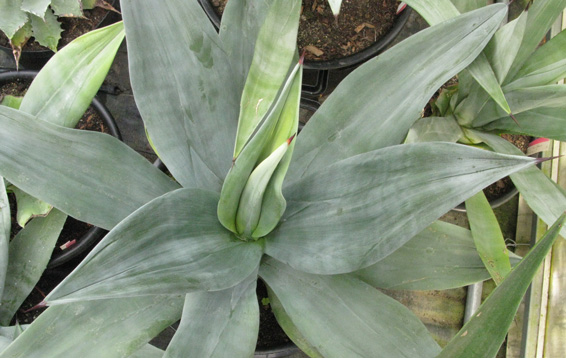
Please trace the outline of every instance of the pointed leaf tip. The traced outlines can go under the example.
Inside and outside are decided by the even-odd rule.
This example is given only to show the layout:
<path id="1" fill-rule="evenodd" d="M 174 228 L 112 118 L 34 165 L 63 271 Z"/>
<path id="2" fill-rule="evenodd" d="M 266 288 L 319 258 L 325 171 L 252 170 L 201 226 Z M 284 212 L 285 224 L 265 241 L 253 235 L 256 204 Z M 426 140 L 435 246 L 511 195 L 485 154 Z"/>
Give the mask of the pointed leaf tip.
<path id="1" fill-rule="evenodd" d="M 296 136 L 296 133 L 294 134 L 287 140 L 287 144 L 290 145 L 293 140 Z"/>
<path id="2" fill-rule="evenodd" d="M 545 162 L 551 160 L 557 159 L 563 156 L 564 155 L 560 155 L 556 156 L 543 158 L 536 158 L 535 161 L 536 164 L 541 164 L 539 163 Z"/>
<path id="3" fill-rule="evenodd" d="M 509 115 L 517 125 L 518 127 L 522 127 L 521 126 L 516 118 L 513 113 L 509 113 Z"/>

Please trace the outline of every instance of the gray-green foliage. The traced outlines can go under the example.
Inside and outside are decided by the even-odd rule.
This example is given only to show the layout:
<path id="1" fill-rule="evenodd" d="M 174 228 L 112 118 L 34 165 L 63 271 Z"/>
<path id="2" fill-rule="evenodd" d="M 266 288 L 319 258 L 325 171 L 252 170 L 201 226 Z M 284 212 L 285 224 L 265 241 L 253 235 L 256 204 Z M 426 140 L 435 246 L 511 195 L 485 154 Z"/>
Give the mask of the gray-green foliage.
<path id="1" fill-rule="evenodd" d="M 32 82 L 24 97 L 16 101 L 10 101 L 14 108 L 6 107 L 5 101 L 0 101 L 0 106 L 15 113 L 34 114 L 34 120 L 29 122 L 25 133 L 35 133 L 35 124 L 48 121 L 61 126 L 74 127 L 87 109 L 110 68 L 114 56 L 124 37 L 123 25 L 121 23 L 84 35 L 72 42 L 50 60 Z M 0 325 L 8 325 L 22 303 L 32 290 L 40 278 L 48 263 L 67 216 L 47 203 L 25 192 L 24 187 L 16 187 L 12 181 L 5 189 L 4 179 L 0 178 L 0 225 L 3 229 L 0 234 L 0 282 L 4 289 L 0 299 Z M 7 189 L 14 194 L 17 204 L 16 224 L 22 227 L 16 236 L 10 239 L 10 208 L 7 201 Z M 54 153 L 58 151 L 67 154 L 75 150 L 68 147 L 59 146 L 52 149 Z M 25 145 L 31 148 L 35 145 L 33 140 Z M 26 135 L 11 133 L 23 139 Z M 39 162 L 44 162 L 40 152 Z M 38 185 L 40 180 L 33 180 Z"/>
<path id="2" fill-rule="evenodd" d="M 482 51 L 506 15 L 505 5 L 489 6 L 441 23 L 416 35 L 353 71 L 327 100 L 295 139 L 300 81 L 294 34 L 298 25 L 299 0 L 230 0 L 218 35 L 195 0 L 123 0 L 122 4 L 133 90 L 150 139 L 177 184 L 119 141 L 97 133 L 82 133 L 44 121 L 35 121 L 36 115 L 0 107 L 0 174 L 22 189 L 66 213 L 112 230 L 77 269 L 46 298 L 51 307 L 2 353 L 0 357 L 116 357 L 137 356 L 192 357 L 252 357 L 258 331 L 257 278 L 263 278 L 270 290 L 270 301 L 281 324 L 296 343 L 313 357 L 373 357 L 376 351 L 387 357 L 433 357 L 442 351 L 412 312 L 370 285 L 425 289 L 456 287 L 489 277 L 475 250 L 470 232 L 434 222 L 438 217 L 482 187 L 506 175 L 534 166 L 535 159 L 488 152 L 451 143 L 400 144 L 435 89 L 469 65 Z M 165 353 L 146 347 L 145 343 L 180 317 L 180 327 Z M 430 277 L 431 267 L 445 261 L 446 279 Z M 480 328 L 468 333 L 479 340 L 492 340 Z M 462 245 L 450 252 L 454 235 Z M 274 67 L 278 75 L 259 76 Z M 509 327 L 506 320 L 497 329 L 503 332 Z M 428 256 L 423 259 L 419 248 L 424 246 Z M 519 278 L 523 284 L 531 279 L 526 275 Z M 373 279 L 383 272 L 381 284 Z M 93 183 L 88 191 L 81 183 Z M 254 235 L 259 225 L 265 232 Z"/>
<path id="3" fill-rule="evenodd" d="M 497 152 L 522 155 L 518 150 L 496 135 L 503 133 L 519 134 L 549 138 L 561 141 L 566 140 L 566 86 L 557 82 L 566 76 L 566 29 L 549 40 L 544 39 L 552 25 L 566 7 L 566 0 L 541 0 L 535 2 L 498 30 L 486 47 L 483 54 L 488 65 L 482 73 L 481 78 L 491 75 L 496 81 L 491 83 L 491 89 L 502 94 L 510 110 L 504 110 L 497 99 L 478 80 L 472 71 L 464 71 L 458 74 L 458 83 L 443 90 L 433 106 L 433 116 L 417 121 L 408 133 L 407 142 L 418 142 L 435 140 L 478 144 L 482 142 Z M 526 170 L 511 177 L 516 186 L 534 212 L 550 226 L 566 209 L 566 194 L 539 171 Z M 446 11 L 448 0 L 435 4 L 432 0 L 424 10 L 428 21 L 434 24 L 439 19 L 452 17 L 456 13 Z M 460 10 L 469 10 L 474 7 L 485 6 L 485 1 L 467 2 L 452 0 Z M 515 1 L 516 7 L 524 8 L 528 3 Z M 416 1 L 407 1 L 414 6 L 424 6 Z M 436 17 L 432 14 L 442 14 Z"/>

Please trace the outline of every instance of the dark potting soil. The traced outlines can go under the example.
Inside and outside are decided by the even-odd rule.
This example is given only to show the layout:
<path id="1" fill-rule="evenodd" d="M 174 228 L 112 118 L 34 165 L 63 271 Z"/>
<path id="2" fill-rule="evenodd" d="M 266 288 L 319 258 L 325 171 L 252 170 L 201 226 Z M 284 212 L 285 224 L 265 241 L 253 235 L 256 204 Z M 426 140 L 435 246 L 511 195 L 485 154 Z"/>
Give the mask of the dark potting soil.
<path id="1" fill-rule="evenodd" d="M 85 18 L 63 17 L 58 18 L 63 30 L 61 34 L 61 39 L 59 40 L 58 49 L 60 49 L 76 38 L 96 28 L 101 22 L 107 14 L 109 10 L 97 7 L 91 10 L 84 10 Z M 23 51 L 51 51 L 51 50 L 37 43 L 32 36 L 23 47 Z M 5 34 L 0 31 L 0 46 L 10 48 L 10 43 Z"/>
<path id="2" fill-rule="evenodd" d="M 262 280 L 258 280 L 256 291 L 260 312 L 260 326 L 256 348 L 265 350 L 266 349 L 284 346 L 291 342 L 283 330 L 279 325 L 268 301 L 268 296 L 267 289 Z"/>
<path id="3" fill-rule="evenodd" d="M 341 58 L 357 53 L 370 46 L 390 31 L 396 18 L 396 14 L 400 1 L 394 0 L 344 0 L 341 7 L 340 13 L 335 19 L 327 0 L 303 0 L 297 43 L 301 53 L 305 52 L 305 58 L 310 61 L 323 61 Z M 221 16 L 228 0 L 210 0 L 218 15 Z"/>

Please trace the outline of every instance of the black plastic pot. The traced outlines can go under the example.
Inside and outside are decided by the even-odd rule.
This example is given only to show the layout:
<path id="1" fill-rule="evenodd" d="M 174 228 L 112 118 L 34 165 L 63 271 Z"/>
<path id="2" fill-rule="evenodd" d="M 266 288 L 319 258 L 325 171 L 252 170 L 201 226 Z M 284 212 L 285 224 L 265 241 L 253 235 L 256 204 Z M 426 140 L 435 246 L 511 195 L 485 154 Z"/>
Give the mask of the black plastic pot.
<path id="1" fill-rule="evenodd" d="M 33 70 L 37 70 L 41 69 L 54 54 L 54 52 L 48 49 L 42 49 L 40 50 L 23 50 L 20 56 L 19 65 L 26 69 Z M 105 17 L 97 24 L 95 28 L 100 28 L 111 24 L 119 20 L 119 14 L 109 10 Z M 0 46 L 0 50 L 8 54 L 10 58 L 14 57 L 11 47 Z M 117 0 L 106 0 L 111 5 L 115 7 Z"/>
<path id="2" fill-rule="evenodd" d="M 377 55 L 387 48 L 387 46 L 392 43 L 406 23 L 412 10 L 407 6 L 398 15 L 392 27 L 388 33 L 382 37 L 375 43 L 369 47 L 359 52 L 342 58 L 325 61 L 310 61 L 306 60 L 304 64 L 304 69 L 323 70 L 332 70 L 351 67 L 362 63 Z M 198 0 L 200 4 L 213 24 L 218 29 L 220 25 L 220 18 L 215 12 L 210 0 Z"/>
<path id="3" fill-rule="evenodd" d="M 106 234 L 106 230 L 97 227 L 93 227 L 73 245 L 65 250 L 55 250 L 51 258 L 47 268 L 53 268 L 63 264 L 82 254 L 100 240 Z M 122 138 L 115 120 L 104 104 L 95 97 L 92 102 L 91 105 L 106 125 L 111 135 L 121 140 Z M 0 85 L 6 84 L 15 80 L 22 80 L 31 83 L 37 74 L 37 71 L 9 71 L 0 73 Z"/>

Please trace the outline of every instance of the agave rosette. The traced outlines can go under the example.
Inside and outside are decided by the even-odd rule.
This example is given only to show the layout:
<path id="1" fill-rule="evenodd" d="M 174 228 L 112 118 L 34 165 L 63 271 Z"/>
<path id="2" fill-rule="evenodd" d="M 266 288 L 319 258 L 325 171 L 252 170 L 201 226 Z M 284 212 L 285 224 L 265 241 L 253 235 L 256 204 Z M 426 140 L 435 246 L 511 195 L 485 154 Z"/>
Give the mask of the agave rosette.
<path id="1" fill-rule="evenodd" d="M 46 298 L 50 308 L 1 354 L 2 358 L 21 356 L 145 357 L 248 357 L 253 354 L 258 332 L 259 313 L 255 291 L 258 277 L 266 282 L 277 318 L 293 340 L 312 357 L 373 356 L 379 350 L 385 356 L 433 357 L 441 351 L 424 326 L 407 308 L 371 286 L 411 289 L 439 289 L 460 286 L 490 277 L 476 252 L 469 231 L 434 220 L 493 181 L 534 164 L 536 159 L 499 154 L 449 143 L 399 145 L 436 88 L 470 64 L 483 49 L 506 15 L 506 6 L 495 4 L 437 25 L 414 36 L 352 72 L 330 96 L 296 137 L 301 79 L 300 63 L 294 47 L 301 1 L 230 1 L 217 34 L 196 1 L 122 1 L 132 85 L 137 103 L 153 145 L 175 180 L 167 176 L 125 145 L 108 136 L 59 127 L 14 110 L 0 109 L 1 140 L 0 174 L 29 193 L 78 218 L 112 230 L 68 278 Z M 154 336 L 181 317 L 180 325 L 165 353 L 145 345 Z"/>

